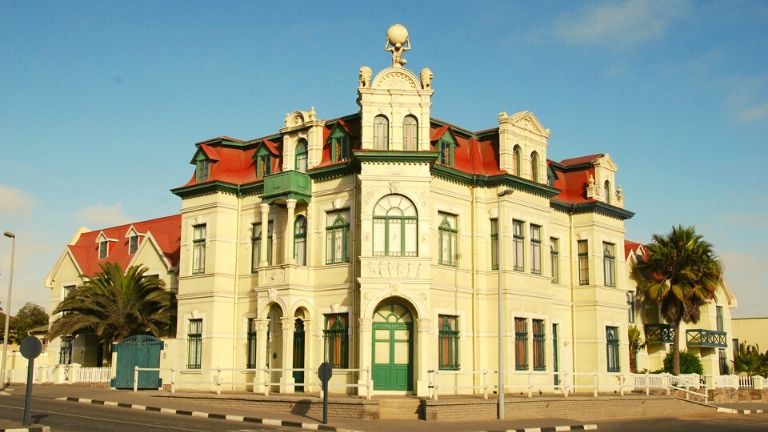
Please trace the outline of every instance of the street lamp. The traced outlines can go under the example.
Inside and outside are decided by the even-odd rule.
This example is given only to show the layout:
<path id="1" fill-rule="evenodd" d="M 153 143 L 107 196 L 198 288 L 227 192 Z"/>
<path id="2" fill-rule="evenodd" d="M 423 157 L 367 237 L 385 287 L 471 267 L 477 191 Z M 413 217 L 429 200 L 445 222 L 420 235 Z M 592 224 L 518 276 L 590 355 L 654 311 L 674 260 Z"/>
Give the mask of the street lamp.
<path id="1" fill-rule="evenodd" d="M 16 235 L 9 231 L 5 231 L 4 236 L 12 239 L 10 270 L 8 288 L 7 301 L 5 307 L 5 313 L 4 334 L 2 355 L 2 359 L 0 363 L 0 388 L 4 391 L 6 387 L 5 380 L 7 349 L 9 334 L 10 308 L 11 308 L 11 297 L 14 267 L 15 247 L 15 243 Z"/>
<path id="2" fill-rule="evenodd" d="M 501 201 L 504 196 L 510 195 L 515 191 L 512 189 L 504 189 L 497 194 L 497 239 L 498 283 L 498 419 L 503 420 L 505 416 L 504 413 L 504 371 L 505 359 L 503 335 L 504 327 L 503 300 L 503 274 L 502 258 L 504 255 L 502 245 L 502 222 Z"/>

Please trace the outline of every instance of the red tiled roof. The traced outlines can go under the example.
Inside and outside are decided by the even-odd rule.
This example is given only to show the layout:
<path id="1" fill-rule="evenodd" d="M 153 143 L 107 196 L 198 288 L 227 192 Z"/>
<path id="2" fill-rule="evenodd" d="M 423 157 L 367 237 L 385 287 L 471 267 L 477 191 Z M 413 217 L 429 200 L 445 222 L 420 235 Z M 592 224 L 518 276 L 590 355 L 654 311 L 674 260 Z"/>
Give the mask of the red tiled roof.
<path id="1" fill-rule="evenodd" d="M 638 253 L 644 256 L 648 255 L 647 254 L 647 250 L 642 243 L 635 242 L 628 240 L 624 240 L 624 248 L 625 260 L 631 255 L 629 254 Z"/>
<path id="2" fill-rule="evenodd" d="M 86 232 L 80 235 L 76 243 L 68 247 L 84 275 L 91 276 L 100 271 L 100 264 L 107 262 L 119 263 L 124 270 L 134 256 L 128 253 L 128 239 L 126 235 L 132 226 L 139 233 L 139 248 L 147 239 L 146 234 L 151 234 L 161 250 L 172 266 L 177 266 L 179 259 L 181 223 L 181 215 L 173 215 L 164 217 Z M 102 232 L 109 240 L 117 240 L 108 242 L 108 256 L 104 259 L 98 259 L 98 244 L 97 239 Z"/>
<path id="3" fill-rule="evenodd" d="M 554 199 L 561 201 L 572 203 L 579 203 L 595 201 L 593 198 L 587 198 L 586 193 L 590 175 L 594 176 L 594 167 L 573 171 L 563 171 L 555 170 L 557 177 L 552 185 L 561 191 Z"/>
<path id="4" fill-rule="evenodd" d="M 603 154 L 592 154 L 588 155 L 567 159 L 563 160 L 559 163 L 565 167 L 583 164 L 590 163 L 599 158 L 605 155 Z"/>

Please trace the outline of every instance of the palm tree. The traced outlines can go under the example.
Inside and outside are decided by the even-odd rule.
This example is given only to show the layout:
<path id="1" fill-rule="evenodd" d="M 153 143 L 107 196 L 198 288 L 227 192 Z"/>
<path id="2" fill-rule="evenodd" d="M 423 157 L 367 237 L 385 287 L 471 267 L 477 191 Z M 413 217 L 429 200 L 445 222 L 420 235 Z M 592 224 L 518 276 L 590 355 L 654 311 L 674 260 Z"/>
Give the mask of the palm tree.
<path id="1" fill-rule="evenodd" d="M 647 256 L 639 260 L 632 270 L 634 279 L 638 282 L 638 296 L 641 301 L 657 303 L 660 307 L 663 318 L 674 325 L 673 360 L 673 371 L 676 376 L 680 373 L 680 360 L 679 343 L 681 322 L 694 323 L 699 321 L 701 314 L 701 306 L 716 298 L 715 294 L 722 277 L 722 267 L 714 252 L 711 244 L 703 240 L 702 236 L 697 234 L 694 227 L 676 226 L 667 236 L 653 235 L 652 241 L 647 247 Z"/>
<path id="2" fill-rule="evenodd" d="M 71 292 L 56 308 L 53 312 L 63 314 L 51 324 L 50 338 L 82 332 L 94 333 L 97 337 L 107 358 L 110 358 L 112 344 L 132 335 L 143 334 L 162 335 L 172 324 L 171 320 L 175 303 L 175 295 L 164 288 L 165 284 L 159 278 L 145 275 L 147 268 L 139 266 L 130 266 L 125 273 L 118 263 L 106 263 L 101 265 L 101 271 Z"/>
<path id="3" fill-rule="evenodd" d="M 768 373 L 768 350 L 765 354 L 761 353 L 758 345 L 748 345 L 745 343 L 741 343 L 738 350 L 735 354 L 733 362 L 736 372 L 745 372 L 749 378 L 755 375 L 766 376 Z"/>

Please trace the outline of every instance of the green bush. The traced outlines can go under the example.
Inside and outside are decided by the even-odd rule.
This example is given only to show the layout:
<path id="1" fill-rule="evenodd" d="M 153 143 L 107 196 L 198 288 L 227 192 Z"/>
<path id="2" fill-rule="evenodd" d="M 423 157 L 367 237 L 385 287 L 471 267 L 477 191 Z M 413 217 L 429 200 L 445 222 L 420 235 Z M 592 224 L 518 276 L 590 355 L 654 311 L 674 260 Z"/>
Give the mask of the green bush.
<path id="1" fill-rule="evenodd" d="M 680 351 L 680 374 L 691 374 L 693 373 L 703 375 L 703 366 L 699 358 L 694 354 L 684 351 Z M 673 353 L 669 352 L 664 359 L 664 371 L 668 373 L 673 373 Z"/>

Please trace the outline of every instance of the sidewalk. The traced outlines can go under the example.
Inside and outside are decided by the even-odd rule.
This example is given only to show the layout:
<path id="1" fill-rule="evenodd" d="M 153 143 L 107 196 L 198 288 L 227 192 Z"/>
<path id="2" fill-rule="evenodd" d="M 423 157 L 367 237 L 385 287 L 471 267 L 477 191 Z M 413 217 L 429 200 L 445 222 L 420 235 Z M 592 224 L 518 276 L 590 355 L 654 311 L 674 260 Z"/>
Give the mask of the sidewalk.
<path id="1" fill-rule="evenodd" d="M 259 423 L 280 426 L 288 426 L 312 430 L 349 431 L 366 431 L 379 432 L 395 430 L 406 432 L 451 432 L 517 430 L 549 430 L 553 431 L 584 430 L 596 430 L 595 424 L 585 424 L 574 418 L 518 419 L 499 421 L 463 421 L 449 422 L 414 420 L 367 420 L 329 417 L 329 425 L 320 425 L 321 418 L 317 418 L 305 413 L 295 412 L 287 413 L 249 407 L 249 393 L 229 393 L 218 396 L 211 393 L 178 393 L 174 394 L 164 391 L 141 391 L 135 393 L 129 390 L 113 390 L 105 388 L 58 385 L 34 385 L 34 397 L 58 399 L 67 398 L 74 404 L 78 402 L 110 405 L 127 409 L 139 409 L 191 416 L 237 420 L 247 423 Z"/>

